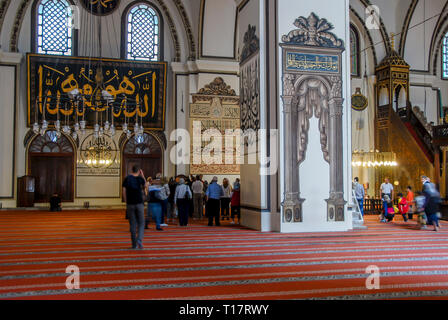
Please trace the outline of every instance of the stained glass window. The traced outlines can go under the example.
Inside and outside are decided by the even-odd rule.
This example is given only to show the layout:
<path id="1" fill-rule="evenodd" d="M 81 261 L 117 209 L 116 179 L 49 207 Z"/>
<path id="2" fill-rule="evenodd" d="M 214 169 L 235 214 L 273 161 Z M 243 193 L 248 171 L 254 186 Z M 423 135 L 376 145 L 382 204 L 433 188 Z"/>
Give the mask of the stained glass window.
<path id="1" fill-rule="evenodd" d="M 160 49 L 161 45 L 160 32 L 160 18 L 153 8 L 146 4 L 138 4 L 129 10 L 127 17 L 126 44 L 126 58 L 132 60 L 160 61 Z"/>
<path id="2" fill-rule="evenodd" d="M 448 79 L 448 32 L 444 37 L 443 41 L 442 50 L 442 76 L 444 79 Z"/>
<path id="3" fill-rule="evenodd" d="M 63 55 L 68 56 L 72 55 L 73 47 L 73 39 L 72 18 L 73 13 L 69 3 L 65 0 L 42 0 L 37 7 L 37 53 L 44 54 Z"/>
<path id="4" fill-rule="evenodd" d="M 361 76 L 360 75 L 359 64 L 360 63 L 359 58 L 360 57 L 359 50 L 359 37 L 356 29 L 351 24 L 350 33 L 350 38 L 351 58 L 351 75 L 357 77 Z"/>

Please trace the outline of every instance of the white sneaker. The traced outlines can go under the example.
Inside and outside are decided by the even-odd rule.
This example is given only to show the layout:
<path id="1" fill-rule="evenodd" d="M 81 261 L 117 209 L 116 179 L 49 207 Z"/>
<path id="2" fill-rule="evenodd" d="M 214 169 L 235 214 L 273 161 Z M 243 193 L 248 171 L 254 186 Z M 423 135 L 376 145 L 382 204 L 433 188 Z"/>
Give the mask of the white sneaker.
<path id="1" fill-rule="evenodd" d="M 164 227 L 168 227 L 168 224 L 162 224 L 159 226 Z"/>

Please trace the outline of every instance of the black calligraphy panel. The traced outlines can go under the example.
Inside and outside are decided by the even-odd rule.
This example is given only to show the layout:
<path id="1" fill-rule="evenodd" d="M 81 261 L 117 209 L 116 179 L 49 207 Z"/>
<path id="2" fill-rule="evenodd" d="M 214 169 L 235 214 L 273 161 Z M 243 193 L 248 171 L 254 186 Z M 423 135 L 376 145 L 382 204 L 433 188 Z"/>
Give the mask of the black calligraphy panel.
<path id="1" fill-rule="evenodd" d="M 166 62 L 143 62 L 109 59 L 93 59 L 78 57 L 58 57 L 45 55 L 27 54 L 28 78 L 28 126 L 44 117 L 48 121 L 56 121 L 58 116 L 61 121 L 68 120 L 70 126 L 84 117 L 88 127 L 92 127 L 97 119 L 105 121 L 113 115 L 116 126 L 120 126 L 127 119 L 132 126 L 136 118 L 142 121 L 144 127 L 150 129 L 165 130 L 166 92 L 166 74 L 167 66 Z M 77 102 L 73 97 L 73 93 L 79 93 Z M 105 92 L 107 97 L 112 97 L 112 102 L 105 100 Z"/>
<path id="2" fill-rule="evenodd" d="M 93 14 L 98 15 L 107 15 L 112 13 L 118 8 L 120 1 L 121 0 L 80 0 L 81 4 L 82 3 L 86 10 Z"/>

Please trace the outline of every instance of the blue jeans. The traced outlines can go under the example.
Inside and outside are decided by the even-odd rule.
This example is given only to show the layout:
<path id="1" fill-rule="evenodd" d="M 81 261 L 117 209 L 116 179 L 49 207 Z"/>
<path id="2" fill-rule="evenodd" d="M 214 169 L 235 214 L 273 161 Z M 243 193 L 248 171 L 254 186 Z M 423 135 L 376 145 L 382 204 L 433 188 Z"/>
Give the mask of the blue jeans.
<path id="1" fill-rule="evenodd" d="M 148 217 L 151 217 L 155 220 L 156 224 L 156 228 L 159 229 L 162 222 L 162 207 L 161 203 L 153 202 L 155 203 L 152 202 L 148 203 Z"/>
<path id="2" fill-rule="evenodd" d="M 431 214 L 427 215 L 428 221 L 428 225 L 440 226 L 439 225 L 439 219 L 437 213 L 433 213 L 435 214 Z"/>
<path id="3" fill-rule="evenodd" d="M 129 218 L 130 228 L 131 235 L 132 247 L 135 248 L 142 246 L 143 242 L 144 234 L 145 221 L 144 212 L 144 203 L 140 204 L 134 205 L 127 204 L 127 217 Z"/>
<path id="4" fill-rule="evenodd" d="M 387 201 L 383 200 L 384 218 L 385 216 L 385 219 L 388 215 L 388 205 Z M 389 196 L 390 198 L 390 195 Z"/>
<path id="5" fill-rule="evenodd" d="M 364 209 L 363 207 L 364 199 L 357 199 L 359 205 L 360 211 L 363 217 L 364 217 Z"/>

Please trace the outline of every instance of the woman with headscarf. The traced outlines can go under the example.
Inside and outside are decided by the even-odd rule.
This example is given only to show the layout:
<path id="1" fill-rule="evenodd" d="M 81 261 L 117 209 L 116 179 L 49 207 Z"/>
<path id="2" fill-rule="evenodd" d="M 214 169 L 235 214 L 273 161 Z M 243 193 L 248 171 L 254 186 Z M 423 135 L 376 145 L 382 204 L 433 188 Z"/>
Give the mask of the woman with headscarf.
<path id="1" fill-rule="evenodd" d="M 192 198 L 192 194 L 190 189 L 188 185 L 186 184 L 185 179 L 181 178 L 175 192 L 174 201 L 178 209 L 179 218 L 179 222 L 180 226 L 187 226 L 188 224 L 190 201 Z"/>

